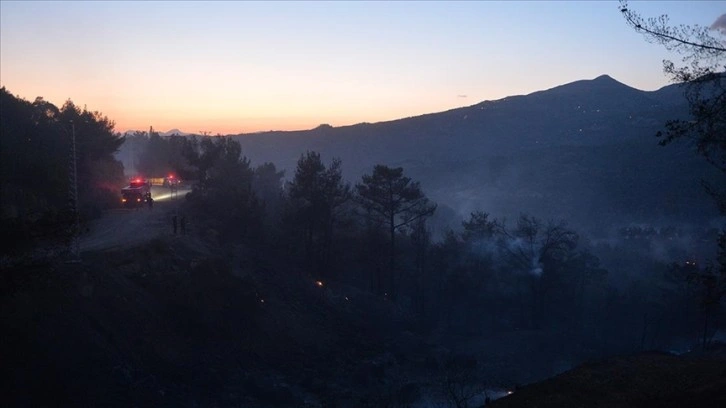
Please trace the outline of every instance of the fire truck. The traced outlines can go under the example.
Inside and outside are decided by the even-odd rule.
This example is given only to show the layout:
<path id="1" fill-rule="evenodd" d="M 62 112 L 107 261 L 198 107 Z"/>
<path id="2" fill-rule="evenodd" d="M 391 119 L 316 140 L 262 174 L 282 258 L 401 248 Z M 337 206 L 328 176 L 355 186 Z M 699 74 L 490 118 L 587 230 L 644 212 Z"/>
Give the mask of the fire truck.
<path id="1" fill-rule="evenodd" d="M 173 174 L 169 174 L 168 176 L 164 177 L 160 177 L 150 178 L 146 179 L 149 184 L 155 186 L 172 187 L 181 185 L 181 180 Z"/>
<path id="2" fill-rule="evenodd" d="M 128 185 L 122 188 L 121 191 L 122 198 L 121 199 L 122 204 L 126 207 L 134 207 L 142 205 L 147 202 L 147 200 L 150 195 L 151 187 L 151 183 L 147 180 L 141 177 L 135 177 L 130 180 Z"/>

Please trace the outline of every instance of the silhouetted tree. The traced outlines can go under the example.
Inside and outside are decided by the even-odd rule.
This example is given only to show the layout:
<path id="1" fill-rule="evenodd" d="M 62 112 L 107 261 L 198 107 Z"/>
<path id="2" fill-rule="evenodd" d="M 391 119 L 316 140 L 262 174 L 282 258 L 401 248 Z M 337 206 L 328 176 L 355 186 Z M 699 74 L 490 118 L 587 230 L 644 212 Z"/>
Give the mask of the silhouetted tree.
<path id="1" fill-rule="evenodd" d="M 164 177 L 169 170 L 170 150 L 167 141 L 157 132 L 152 131 L 149 135 L 144 150 L 140 153 L 137 165 L 137 169 L 140 174 L 146 177 Z"/>
<path id="2" fill-rule="evenodd" d="M 621 2 L 621 10 L 628 24 L 638 32 L 643 34 L 647 40 L 661 44 L 668 50 L 683 55 L 682 62 L 688 65 L 680 66 L 669 60 L 664 61 L 664 70 L 674 83 L 681 84 L 684 88 L 689 105 L 690 118 L 669 120 L 666 124 L 666 131 L 657 133 L 661 139 L 660 145 L 666 145 L 678 139 L 689 138 L 694 141 L 699 153 L 710 163 L 722 172 L 726 174 L 726 75 L 723 71 L 726 67 L 726 47 L 724 43 L 726 31 L 723 27 L 714 29 L 698 26 L 671 26 L 666 15 L 645 19 L 628 7 L 626 0 Z M 722 185 L 717 187 L 703 181 L 706 189 L 717 201 L 722 213 L 726 213 L 726 198 Z"/>
<path id="3" fill-rule="evenodd" d="M 575 248 L 579 239 L 578 234 L 568 228 L 564 221 L 543 223 L 540 219 L 523 213 L 517 220 L 516 228 L 509 230 L 504 223 L 497 224 L 496 231 L 500 237 L 499 246 L 507 253 L 515 266 L 534 275 L 539 275 L 543 273 L 543 262 L 549 259 L 560 259 Z"/>
<path id="4" fill-rule="evenodd" d="M 473 273 L 481 274 L 491 266 L 492 258 L 493 253 L 496 247 L 494 237 L 499 226 L 499 222 L 495 220 L 489 220 L 489 214 L 479 211 L 475 211 L 470 214 L 470 220 L 462 222 L 463 230 L 461 236 L 463 240 L 463 244 L 467 247 L 468 252 L 466 256 L 468 267 L 474 270 Z"/>
<path id="5" fill-rule="evenodd" d="M 442 372 L 442 379 L 441 383 L 443 396 L 452 408 L 468 408 L 475 397 L 482 394 L 485 390 L 483 382 L 479 379 L 477 370 L 478 366 L 477 360 L 473 357 L 461 355 L 450 357 L 445 361 Z"/>
<path id="6" fill-rule="evenodd" d="M 409 239 L 410 239 L 414 254 L 414 269 L 413 273 L 414 289 L 414 295 L 413 302 L 414 308 L 422 317 L 426 312 L 427 293 L 430 291 L 431 281 L 427 266 L 429 262 L 428 256 L 431 248 L 431 232 L 426 226 L 426 218 L 422 217 L 412 222 L 410 230 Z"/>
<path id="7" fill-rule="evenodd" d="M 462 237 L 466 243 L 476 240 L 487 240 L 492 238 L 496 232 L 497 222 L 489 219 L 489 214 L 479 211 L 475 211 L 470 214 L 470 220 L 462 222 L 463 229 Z"/>
<path id="8" fill-rule="evenodd" d="M 32 240 L 42 237 L 46 239 L 54 238 L 67 232 L 71 221 L 69 193 L 71 182 L 70 172 L 72 160 L 71 145 L 74 134 L 76 142 L 76 162 L 78 186 L 78 207 L 81 220 L 96 216 L 105 208 L 116 205 L 118 189 L 123 182 L 122 167 L 113 156 L 123 142 L 123 138 L 113 132 L 114 123 L 100 113 L 78 108 L 70 99 L 59 109 L 39 96 L 33 103 L 15 97 L 3 87 L 0 91 L 0 129 L 2 136 L 0 147 L 0 199 L 3 229 L 6 233 L 18 238 L 11 245 L 19 244 L 26 239 Z"/>
<path id="9" fill-rule="evenodd" d="M 445 232 L 442 240 L 433 245 L 431 252 L 432 287 L 433 289 L 430 297 L 432 306 L 428 309 L 438 311 L 439 316 L 450 328 L 453 324 L 456 303 L 460 302 L 463 296 L 458 285 L 460 275 L 464 268 L 463 261 L 466 256 L 465 246 L 457 233 L 450 229 Z"/>
<path id="10" fill-rule="evenodd" d="M 701 181 L 706 191 L 715 201 L 722 216 L 726 214 L 726 136 L 726 53 L 726 28 L 714 25 L 710 28 L 699 26 L 671 26 L 667 15 L 662 15 L 657 18 L 644 18 L 629 7 L 627 1 L 620 0 L 621 11 L 628 25 L 641 34 L 649 41 L 663 45 L 666 49 L 681 55 L 683 66 L 668 60 L 664 61 L 664 72 L 676 83 L 680 84 L 684 89 L 689 108 L 690 117 L 670 120 L 665 123 L 666 130 L 656 134 L 661 138 L 660 145 L 666 145 L 684 138 L 694 142 L 699 154 L 719 171 L 721 181 L 716 185 L 705 180 Z M 689 280 L 699 283 L 703 292 L 709 294 L 703 299 L 709 299 L 704 309 L 704 318 L 706 327 L 713 310 L 719 307 L 726 288 L 726 249 L 723 244 L 726 240 L 726 227 L 722 227 L 719 237 L 719 246 L 717 260 L 710 267 L 696 272 Z"/>
<path id="11" fill-rule="evenodd" d="M 274 164 L 269 162 L 255 167 L 252 188 L 253 192 L 263 207 L 265 220 L 268 228 L 272 227 L 273 221 L 279 219 L 281 215 L 283 198 L 283 186 L 284 170 L 278 171 Z"/>
<path id="12" fill-rule="evenodd" d="M 384 165 L 375 165 L 372 175 L 363 175 L 362 182 L 356 185 L 356 189 L 358 201 L 366 211 L 368 216 L 378 219 L 386 225 L 389 233 L 390 243 L 388 286 L 388 293 L 391 299 L 396 300 L 396 275 L 395 260 L 396 252 L 395 239 L 396 231 L 401 227 L 408 225 L 420 218 L 430 216 L 434 213 L 437 205 L 431 204 L 422 191 L 418 182 L 413 182 L 410 178 L 403 175 L 403 167 L 391 168 Z"/>
<path id="13" fill-rule="evenodd" d="M 497 231 L 499 238 L 498 244 L 505 254 L 512 267 L 529 275 L 530 288 L 531 322 L 535 327 L 540 327 L 544 314 L 545 301 L 544 292 L 545 287 L 543 278 L 548 272 L 547 267 L 567 257 L 577 245 L 579 237 L 575 232 L 567 228 L 564 222 L 557 223 L 553 222 L 544 223 L 540 220 L 532 216 L 523 214 L 518 218 L 516 227 L 507 230 L 505 223 L 498 224 Z"/>
<path id="14" fill-rule="evenodd" d="M 669 275 L 677 280 L 687 283 L 687 287 L 681 287 L 680 290 L 686 290 L 686 300 L 692 300 L 688 302 L 680 302 L 679 309 L 688 311 L 690 305 L 697 307 L 700 313 L 701 331 L 699 336 L 702 348 L 706 348 L 709 344 L 711 339 L 718 330 L 719 319 L 722 313 L 721 303 L 726 295 L 726 283 L 724 279 L 724 275 L 719 272 L 717 264 L 711 263 L 701 267 L 695 260 L 690 260 L 683 263 L 674 263 L 670 265 Z M 726 241 L 723 236 L 719 238 L 720 253 L 723 254 Z M 725 262 L 722 258 L 719 262 Z"/>
<path id="15" fill-rule="evenodd" d="M 3 86 L 0 90 L 0 128 L 2 135 L 0 146 L 0 193 L 3 218 L 7 220 L 13 219 L 22 223 L 29 222 L 46 211 L 61 212 L 67 201 L 69 153 L 71 126 L 60 121 L 58 108 L 39 97 L 32 103 L 13 96 Z"/>
<path id="16" fill-rule="evenodd" d="M 326 168 L 317 152 L 309 151 L 298 160 L 295 174 L 287 189 L 288 196 L 291 201 L 292 218 L 303 235 L 306 262 L 308 271 L 318 277 L 328 278 L 332 251 L 334 228 L 339 216 L 338 212 L 346 201 L 351 197 L 350 186 L 342 180 L 342 162 L 338 159 L 333 159 L 330 165 Z"/>
<path id="17" fill-rule="evenodd" d="M 217 137 L 213 138 L 203 138 L 199 143 L 198 152 L 193 145 L 186 149 L 190 162 L 197 165 L 199 179 L 187 197 L 200 216 L 205 216 L 214 222 L 216 227 L 229 238 L 237 237 L 239 239 L 253 238 L 259 234 L 261 211 L 252 190 L 253 170 L 250 166 L 250 160 L 242 154 L 240 144 L 228 137 Z M 224 213 L 224 217 L 217 216 Z"/>

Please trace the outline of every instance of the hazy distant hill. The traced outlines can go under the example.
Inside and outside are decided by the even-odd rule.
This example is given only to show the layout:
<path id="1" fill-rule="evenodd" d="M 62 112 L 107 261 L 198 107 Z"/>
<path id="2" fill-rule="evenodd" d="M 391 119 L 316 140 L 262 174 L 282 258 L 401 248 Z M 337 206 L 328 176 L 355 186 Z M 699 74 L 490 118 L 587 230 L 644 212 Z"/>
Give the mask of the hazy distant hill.
<path id="1" fill-rule="evenodd" d="M 298 157 L 307 150 L 319 151 L 326 162 L 335 157 L 342 159 L 345 176 L 354 183 L 377 163 L 404 167 L 407 174 L 420 181 L 427 194 L 440 204 L 450 207 L 463 216 L 474 210 L 486 211 L 497 217 L 512 217 L 524 211 L 546 218 L 562 218 L 600 230 L 619 224 L 634 222 L 667 223 L 705 220 L 716 214 L 715 209 L 698 184 L 701 177 L 710 177 L 711 169 L 684 144 L 660 148 L 654 135 L 666 121 L 686 114 L 685 98 L 676 84 L 653 92 L 639 91 L 604 75 L 591 80 L 583 80 L 522 96 L 514 96 L 438 113 L 373 124 L 365 123 L 337 128 L 324 125 L 308 131 L 255 133 L 234 136 L 253 163 L 272 162 L 292 176 Z"/>
<path id="2" fill-rule="evenodd" d="M 190 133 L 184 132 L 178 129 L 174 128 L 166 132 L 159 132 L 159 135 L 164 137 L 176 135 L 181 136 L 185 136 L 192 135 L 192 133 Z M 124 135 L 133 135 L 138 130 L 129 130 L 125 132 L 124 131 Z"/>
<path id="3" fill-rule="evenodd" d="M 163 136 L 171 136 L 175 135 L 184 136 L 191 135 L 190 133 L 184 132 L 180 130 L 175 128 L 166 132 L 161 132 L 160 135 Z"/>

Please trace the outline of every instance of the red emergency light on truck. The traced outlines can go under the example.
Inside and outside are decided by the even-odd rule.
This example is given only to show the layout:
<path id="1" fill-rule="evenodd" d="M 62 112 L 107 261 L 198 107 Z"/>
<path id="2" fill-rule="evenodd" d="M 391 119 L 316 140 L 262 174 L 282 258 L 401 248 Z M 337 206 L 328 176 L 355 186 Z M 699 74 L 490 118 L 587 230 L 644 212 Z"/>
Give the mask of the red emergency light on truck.
<path id="1" fill-rule="evenodd" d="M 121 200 L 123 205 L 127 207 L 132 207 L 141 205 L 147 202 L 147 200 L 150 195 L 150 184 L 146 179 L 139 177 L 135 177 L 130 180 L 129 185 L 121 189 L 122 198 Z"/>

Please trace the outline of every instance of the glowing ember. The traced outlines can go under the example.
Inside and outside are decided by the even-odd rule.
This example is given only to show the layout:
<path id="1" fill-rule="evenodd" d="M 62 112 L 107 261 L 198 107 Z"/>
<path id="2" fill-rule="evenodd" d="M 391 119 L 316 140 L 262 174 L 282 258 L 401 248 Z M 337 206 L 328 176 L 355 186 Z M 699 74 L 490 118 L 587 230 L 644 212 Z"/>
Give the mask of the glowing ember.
<path id="1" fill-rule="evenodd" d="M 317 286 L 321 287 L 323 286 L 323 282 L 321 281 L 317 281 L 315 282 Z"/>

